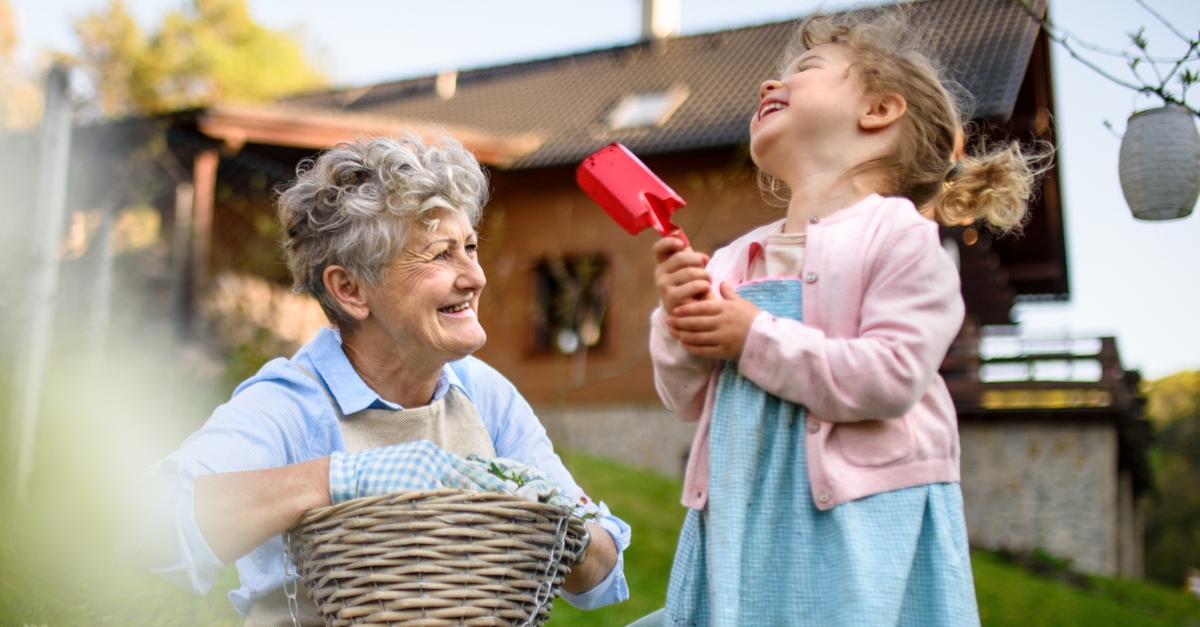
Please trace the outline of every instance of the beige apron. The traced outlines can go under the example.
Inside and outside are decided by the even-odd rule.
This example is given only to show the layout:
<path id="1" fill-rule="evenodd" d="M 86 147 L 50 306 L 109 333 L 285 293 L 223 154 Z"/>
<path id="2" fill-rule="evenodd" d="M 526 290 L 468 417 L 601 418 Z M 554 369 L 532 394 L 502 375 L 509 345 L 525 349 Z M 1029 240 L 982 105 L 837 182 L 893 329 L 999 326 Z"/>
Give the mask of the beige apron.
<path id="1" fill-rule="evenodd" d="M 346 416 L 342 414 L 339 406 L 313 373 L 300 367 L 305 374 L 321 385 L 337 414 L 347 453 L 351 453 L 379 447 L 421 440 L 427 440 L 454 454 L 464 457 L 473 452 L 488 459 L 496 456 L 493 444 L 480 415 L 471 400 L 457 386 L 451 386 L 443 397 L 424 407 L 397 410 L 367 409 Z M 250 609 L 245 622 L 245 627 L 284 627 L 294 625 L 282 586 L 261 598 Z M 304 587 L 300 584 L 297 596 L 299 603 L 299 622 L 302 627 L 325 627 L 325 622 Z"/>

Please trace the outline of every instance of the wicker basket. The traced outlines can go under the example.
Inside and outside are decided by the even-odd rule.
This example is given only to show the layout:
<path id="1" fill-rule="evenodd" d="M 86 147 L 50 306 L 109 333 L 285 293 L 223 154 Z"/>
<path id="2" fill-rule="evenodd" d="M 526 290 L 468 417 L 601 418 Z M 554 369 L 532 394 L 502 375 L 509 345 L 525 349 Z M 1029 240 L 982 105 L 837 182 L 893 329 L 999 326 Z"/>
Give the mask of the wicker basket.
<path id="1" fill-rule="evenodd" d="M 542 625 L 580 546 L 583 529 L 583 521 L 547 504 L 532 502 L 513 495 L 444 489 L 401 492 L 386 496 L 361 498 L 308 512 L 284 538 L 304 584 L 329 626 L 386 625 L 409 627 L 489 626 L 518 627 Z"/>

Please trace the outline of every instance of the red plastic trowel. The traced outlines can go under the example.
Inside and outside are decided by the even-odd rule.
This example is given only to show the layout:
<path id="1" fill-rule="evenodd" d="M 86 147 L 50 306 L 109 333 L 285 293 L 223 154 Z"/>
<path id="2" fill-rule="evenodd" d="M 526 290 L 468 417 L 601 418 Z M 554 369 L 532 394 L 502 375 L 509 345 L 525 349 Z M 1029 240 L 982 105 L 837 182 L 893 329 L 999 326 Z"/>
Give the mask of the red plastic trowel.
<path id="1" fill-rule="evenodd" d="M 670 221 L 670 217 L 677 209 L 686 205 L 683 199 L 622 144 L 613 142 L 584 159 L 576 171 L 577 184 L 587 193 L 626 231 L 635 235 L 648 228 L 654 228 L 661 236 L 673 235 L 679 237 L 690 248 L 689 242 L 681 229 Z"/>

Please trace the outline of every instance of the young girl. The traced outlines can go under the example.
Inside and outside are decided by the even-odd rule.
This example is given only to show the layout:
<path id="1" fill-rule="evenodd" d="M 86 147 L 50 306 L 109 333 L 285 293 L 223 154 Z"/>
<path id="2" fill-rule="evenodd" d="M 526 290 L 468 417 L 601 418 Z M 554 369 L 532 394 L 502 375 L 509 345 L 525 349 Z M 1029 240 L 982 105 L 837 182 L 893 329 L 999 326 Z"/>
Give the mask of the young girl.
<path id="1" fill-rule="evenodd" d="M 765 626 L 788 625 L 975 625 L 979 624 L 959 484 L 959 444 L 954 406 L 938 368 L 965 315 L 956 268 L 940 243 L 937 225 L 983 221 L 1002 232 L 1019 227 L 1025 215 L 1035 160 L 1014 145 L 975 157 L 962 157 L 960 109 L 929 60 L 905 40 L 912 32 L 898 13 L 861 13 L 808 19 L 779 79 L 764 81 L 751 127 L 751 155 L 774 189 L 784 188 L 788 198 L 787 218 L 746 234 L 708 259 L 671 237 L 655 245 L 661 306 L 652 316 L 651 348 L 658 390 L 667 407 L 684 420 L 699 421 L 685 480 L 684 504 L 690 508 L 681 536 L 662 619 L 668 625 Z"/>

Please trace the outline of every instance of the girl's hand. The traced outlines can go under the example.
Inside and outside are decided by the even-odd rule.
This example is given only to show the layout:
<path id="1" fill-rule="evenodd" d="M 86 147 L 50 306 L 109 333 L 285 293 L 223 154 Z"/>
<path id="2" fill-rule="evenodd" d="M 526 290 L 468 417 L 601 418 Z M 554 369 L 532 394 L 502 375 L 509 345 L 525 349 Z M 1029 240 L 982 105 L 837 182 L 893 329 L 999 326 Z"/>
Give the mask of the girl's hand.
<path id="1" fill-rule="evenodd" d="M 658 241 L 653 248 L 657 264 L 655 279 L 664 312 L 669 316 L 681 305 L 694 301 L 707 295 L 711 286 L 711 278 L 704 268 L 709 260 L 709 256 L 686 247 L 681 239 L 671 236 L 667 236 Z"/>
<path id="2" fill-rule="evenodd" d="M 697 356 L 734 361 L 740 359 L 751 326 L 760 311 L 756 305 L 740 297 L 730 285 L 723 282 L 720 287 L 723 300 L 712 299 L 681 304 L 667 320 L 671 335 L 679 340 L 688 352 Z"/>

